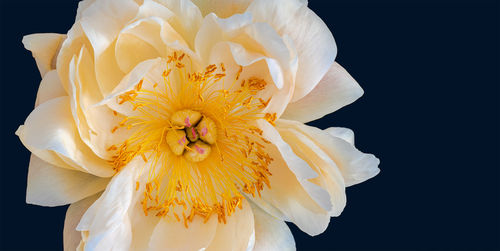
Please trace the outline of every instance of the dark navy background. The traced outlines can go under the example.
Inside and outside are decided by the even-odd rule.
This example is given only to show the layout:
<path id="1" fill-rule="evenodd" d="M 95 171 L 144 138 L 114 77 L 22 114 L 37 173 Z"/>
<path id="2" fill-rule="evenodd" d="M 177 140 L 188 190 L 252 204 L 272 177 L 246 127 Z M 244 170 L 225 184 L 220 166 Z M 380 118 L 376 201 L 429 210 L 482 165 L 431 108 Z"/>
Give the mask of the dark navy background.
<path id="1" fill-rule="evenodd" d="M 499 185 L 500 127 L 500 91 L 499 38 L 500 26 L 498 1 L 439 1 L 357 0 L 327 1 L 311 0 L 309 6 L 328 24 L 336 39 L 339 51 L 337 60 L 354 76 L 365 90 L 365 95 L 356 102 L 311 124 L 319 127 L 340 126 L 352 128 L 356 135 L 356 144 L 361 151 L 373 153 L 381 159 L 381 173 L 372 180 L 347 189 L 348 203 L 341 217 L 333 218 L 327 231 L 319 236 L 312 238 L 291 226 L 299 250 L 500 250 L 500 189 Z M 72 24 L 76 13 L 77 2 L 68 0 L 1 0 L 0 56 L 1 114 L 0 118 L 1 154 L 1 195 L 0 199 L 1 221 L 1 250 L 28 249 L 62 250 L 62 231 L 66 207 L 48 208 L 24 204 L 29 153 L 13 133 L 32 110 L 40 77 L 30 52 L 24 50 L 21 40 L 23 35 L 40 32 L 66 33 Z"/>

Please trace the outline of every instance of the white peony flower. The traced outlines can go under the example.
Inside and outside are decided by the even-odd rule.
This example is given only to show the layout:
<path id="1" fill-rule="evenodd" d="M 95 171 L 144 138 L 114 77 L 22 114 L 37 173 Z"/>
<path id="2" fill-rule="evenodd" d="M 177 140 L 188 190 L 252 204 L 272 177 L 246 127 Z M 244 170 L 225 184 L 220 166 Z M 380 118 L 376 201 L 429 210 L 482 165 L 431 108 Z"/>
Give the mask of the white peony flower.
<path id="1" fill-rule="evenodd" d="M 295 243 L 285 221 L 291 221 L 310 236 L 322 233 L 329 224 L 330 217 L 340 215 L 346 203 L 345 187 L 365 181 L 378 173 L 379 160 L 371 154 L 365 154 L 354 148 L 353 131 L 343 128 L 319 129 L 302 124 L 332 112 L 356 100 L 364 93 L 354 79 L 335 61 L 336 44 L 328 28 L 301 0 L 192 0 L 86 0 L 79 3 L 75 24 L 66 34 L 32 34 L 23 39 L 24 46 L 32 52 L 42 76 L 34 110 L 16 133 L 32 154 L 28 177 L 27 202 L 44 206 L 71 205 L 67 212 L 64 233 L 64 250 L 274 250 L 295 250 Z"/>

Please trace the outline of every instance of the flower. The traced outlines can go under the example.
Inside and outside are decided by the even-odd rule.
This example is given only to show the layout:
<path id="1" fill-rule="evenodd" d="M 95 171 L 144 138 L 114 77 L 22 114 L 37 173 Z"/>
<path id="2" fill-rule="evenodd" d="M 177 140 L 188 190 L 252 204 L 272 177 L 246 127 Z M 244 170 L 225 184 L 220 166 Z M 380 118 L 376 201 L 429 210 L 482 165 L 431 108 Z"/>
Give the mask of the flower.
<path id="1" fill-rule="evenodd" d="M 378 173 L 379 160 L 372 155 L 363 153 L 354 148 L 353 131 L 334 127 L 322 130 L 304 124 L 334 111 L 356 100 L 364 93 L 354 79 L 334 60 L 336 55 L 335 41 L 327 26 L 301 0 L 207 1 L 169 0 L 86 0 L 80 2 L 75 23 L 67 34 L 32 34 L 23 39 L 24 46 L 32 52 L 42 76 L 34 110 L 16 133 L 32 153 L 28 177 L 27 202 L 44 206 L 71 204 L 67 212 L 64 233 L 64 249 L 107 250 L 245 250 L 295 249 L 294 239 L 284 221 L 291 221 L 311 236 L 325 231 L 331 217 L 341 214 L 346 202 L 345 187 L 365 181 Z"/>

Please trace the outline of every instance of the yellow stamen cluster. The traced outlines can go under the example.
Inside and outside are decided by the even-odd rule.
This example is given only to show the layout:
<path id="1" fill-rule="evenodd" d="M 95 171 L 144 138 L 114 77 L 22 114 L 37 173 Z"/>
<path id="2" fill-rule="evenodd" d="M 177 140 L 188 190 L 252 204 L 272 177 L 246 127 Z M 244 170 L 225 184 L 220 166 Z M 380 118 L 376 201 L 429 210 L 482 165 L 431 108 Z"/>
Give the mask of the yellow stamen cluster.
<path id="1" fill-rule="evenodd" d="M 196 215 L 208 220 L 212 215 L 217 215 L 219 222 L 226 222 L 226 217 L 231 215 L 237 207 L 241 208 L 242 192 L 255 196 L 266 186 L 270 187 L 268 178 L 271 174 L 267 168 L 273 160 L 266 152 L 266 146 L 269 142 L 262 137 L 263 132 L 253 125 L 257 119 L 265 119 L 274 123 L 277 114 L 261 113 L 270 101 L 254 97 L 267 86 L 265 81 L 255 77 L 239 80 L 244 67 L 240 67 L 235 77 L 229 85 L 225 84 L 226 77 L 225 66 L 210 65 L 201 72 L 190 72 L 190 58 L 184 54 L 173 53 L 166 62 L 161 84 L 145 78 L 140 81 L 134 89 L 119 96 L 116 101 L 119 105 L 130 102 L 139 115 L 126 117 L 117 127 L 123 126 L 131 130 L 132 136 L 118 147 L 112 145 L 107 149 L 116 153 L 111 163 L 118 172 L 134 158 L 141 157 L 149 168 L 147 181 L 144 185 L 137 182 L 136 189 L 144 188 L 143 210 L 146 215 L 171 216 L 184 223 L 186 228 Z M 144 87 L 142 83 L 149 83 L 149 89 Z"/>

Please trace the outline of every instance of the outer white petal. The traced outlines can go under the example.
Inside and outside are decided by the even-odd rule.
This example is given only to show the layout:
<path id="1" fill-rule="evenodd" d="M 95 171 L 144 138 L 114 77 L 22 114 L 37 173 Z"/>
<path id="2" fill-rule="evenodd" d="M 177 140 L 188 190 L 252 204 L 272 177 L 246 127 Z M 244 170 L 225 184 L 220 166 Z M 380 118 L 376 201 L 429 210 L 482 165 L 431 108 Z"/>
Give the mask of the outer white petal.
<path id="1" fill-rule="evenodd" d="M 32 154 L 29 167 L 26 202 L 30 204 L 34 204 L 44 206 L 59 206 L 69 204 L 80 200 L 103 190 L 110 179 L 102 178 L 82 172 L 56 167 L 44 161 Z"/>
<path id="2" fill-rule="evenodd" d="M 35 107 L 42 103 L 54 98 L 62 96 L 66 96 L 68 95 L 62 86 L 62 85 L 56 70 L 51 70 L 45 74 L 41 82 L 39 87 L 35 104 Z"/>
<path id="3" fill-rule="evenodd" d="M 311 92 L 301 99 L 295 102 L 289 104 L 281 118 L 300 121 L 304 123 L 320 118 L 341 108 L 353 102 L 363 95 L 363 90 L 359 85 L 349 74 L 345 69 L 335 62 L 320 82 Z"/>
<path id="4" fill-rule="evenodd" d="M 316 141 L 318 145 L 337 165 L 344 178 L 346 186 L 350 186 L 360 183 L 377 175 L 380 171 L 378 167 L 380 161 L 372 154 L 365 154 L 356 149 L 353 144 L 353 137 L 346 137 L 346 129 L 344 128 L 329 129 L 324 131 L 320 129 L 292 121 L 283 121 L 283 122 L 294 125 L 294 127 L 300 130 L 314 141 Z M 347 141 L 343 138 L 352 139 L 352 140 Z"/>
<path id="5" fill-rule="evenodd" d="M 277 128 L 283 138 L 292 148 L 295 154 L 296 154 L 307 162 L 319 175 L 317 178 L 311 180 L 315 184 L 325 189 L 330 195 L 332 205 L 329 211 L 331 216 L 339 216 L 346 204 L 345 184 L 343 177 L 336 164 L 315 142 L 293 125 L 282 125 L 287 122 L 278 119 Z"/>
<path id="6" fill-rule="evenodd" d="M 259 126 L 263 131 L 263 137 L 270 141 L 278 149 L 279 153 L 289 168 L 296 176 L 298 180 L 307 192 L 308 191 L 312 199 L 325 210 L 329 210 L 331 206 L 330 203 L 330 199 L 327 193 L 312 183 L 307 180 L 316 178 L 318 175 L 306 162 L 295 154 L 289 144 L 287 144 L 279 134 L 277 130 L 265 121 L 261 120 L 257 122 Z"/>
<path id="7" fill-rule="evenodd" d="M 76 226 L 77 226 L 81 218 L 88 208 L 99 198 L 100 194 L 95 194 L 95 195 L 88 197 L 70 205 L 67 210 L 64 224 L 63 237 L 64 247 L 64 251 L 72 251 L 76 250 L 82 239 L 82 233 L 76 230 Z"/>
<path id="8" fill-rule="evenodd" d="M 307 1 L 287 0 L 256 0 L 248 7 L 247 11 L 252 13 L 254 22 L 264 22 L 269 24 L 282 35 L 287 35 L 292 39 L 298 54 L 299 59 L 295 85 L 295 90 L 292 101 L 296 101 L 303 97 L 313 89 L 318 83 L 331 66 L 336 56 L 337 50 L 334 38 L 325 23 L 311 10 L 307 6 Z"/>
<path id="9" fill-rule="evenodd" d="M 218 16 L 223 17 L 221 18 L 226 18 L 235 14 L 243 13 L 251 2 L 251 0 L 193 0 L 194 3 L 199 7 L 205 17 L 208 13 L 214 13 Z"/>
<path id="10" fill-rule="evenodd" d="M 324 130 L 324 131 L 335 137 L 336 137 L 340 138 L 349 143 L 352 145 L 354 145 L 354 133 L 351 129 L 339 127 L 331 127 Z"/>
<path id="11" fill-rule="evenodd" d="M 130 249 L 131 250 L 141 251 L 149 249 L 149 245 L 153 232 L 158 224 L 162 218 L 151 215 L 146 216 L 144 212 L 142 204 L 140 203 L 144 197 L 145 186 L 140 186 L 138 190 L 134 193 L 131 208 L 129 208 L 128 213 L 131 221 L 132 233 L 132 241 Z M 143 178 L 139 182 L 142 184 L 148 181 Z"/>
<path id="12" fill-rule="evenodd" d="M 262 197 L 249 198 L 262 208 L 268 213 L 283 220 L 290 221 L 297 225 L 301 230 L 311 235 L 316 235 L 321 233 L 327 228 L 330 218 L 328 211 L 331 209 L 330 197 L 327 191 L 310 181 L 318 176 L 305 161 L 301 159 L 293 152 L 291 148 L 280 136 L 276 129 L 264 122 L 258 126 L 264 131 L 264 135 L 273 145 L 266 147 L 266 150 L 274 160 L 270 165 L 269 169 L 272 174 L 269 178 L 271 185 L 271 189 L 266 188 L 261 192 Z"/>
<path id="13" fill-rule="evenodd" d="M 102 177 L 110 177 L 114 172 L 106 161 L 97 157 L 85 144 L 80 138 L 71 115 L 69 97 L 65 96 L 52 99 L 36 107 L 28 117 L 25 122 L 25 126 L 20 126 L 16 133 L 20 138 L 23 143 L 29 150 L 42 159 L 54 165 L 76 169 Z M 61 158 L 62 160 L 57 161 L 54 155 Z"/>
<path id="14" fill-rule="evenodd" d="M 195 217 L 191 223 L 190 222 L 188 228 L 185 227 L 183 222 L 178 222 L 174 217 L 165 217 L 160 220 L 153 232 L 149 244 L 149 250 L 154 251 L 170 251 L 193 250 L 199 250 L 207 247 L 213 239 L 215 235 L 218 223 L 217 222 L 217 217 L 213 216 L 208 222 L 204 223 L 204 219 L 200 217 Z"/>
<path id="15" fill-rule="evenodd" d="M 296 250 L 295 243 L 293 236 L 290 230 L 284 221 L 273 216 L 260 209 L 258 206 L 252 206 L 252 211 L 254 216 L 255 228 L 255 242 L 254 251 L 291 251 Z"/>
<path id="16" fill-rule="evenodd" d="M 351 130 L 347 129 L 352 133 L 352 137 L 346 136 L 346 128 L 332 128 L 334 127 L 324 130 L 332 136 L 333 136 L 333 140 L 327 137 L 318 141 L 325 145 L 323 147 L 328 148 L 327 152 L 338 162 L 344 177 L 347 186 L 354 185 L 365 181 L 377 175 L 381 171 L 378 167 L 381 161 L 372 154 L 365 154 L 356 149 L 354 145 L 354 135 Z"/>
<path id="17" fill-rule="evenodd" d="M 253 244 L 252 241 L 252 236 L 254 232 L 254 218 L 250 204 L 246 200 L 242 200 L 242 209 L 237 208 L 235 212 L 230 216 L 226 218 L 227 223 L 219 223 L 217 226 L 216 235 L 206 250 L 207 251 L 243 251 Z"/>
<path id="18" fill-rule="evenodd" d="M 33 34 L 24 36 L 22 42 L 27 50 L 31 51 L 36 61 L 39 70 L 42 77 L 49 71 L 55 68 L 55 60 L 61 43 L 67 35 L 51 33 L 40 33 L 38 34 Z"/>
<path id="19" fill-rule="evenodd" d="M 88 237 L 85 246 L 85 250 L 113 250 L 115 251 L 128 250 L 132 240 L 132 232 L 130 219 L 128 212 L 133 201 L 133 195 L 135 191 L 135 185 L 141 166 L 145 163 L 136 159 L 127 164 L 119 173 L 114 176 L 101 196 L 85 213 L 77 227 L 77 231 L 88 231 Z"/>
<path id="20" fill-rule="evenodd" d="M 97 0 L 83 0 L 78 3 L 77 14 L 75 20 L 75 21 L 79 21 L 77 20 L 81 19 L 82 12 L 83 12 L 93 4 Z"/>

